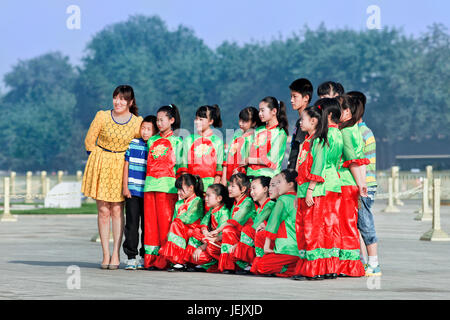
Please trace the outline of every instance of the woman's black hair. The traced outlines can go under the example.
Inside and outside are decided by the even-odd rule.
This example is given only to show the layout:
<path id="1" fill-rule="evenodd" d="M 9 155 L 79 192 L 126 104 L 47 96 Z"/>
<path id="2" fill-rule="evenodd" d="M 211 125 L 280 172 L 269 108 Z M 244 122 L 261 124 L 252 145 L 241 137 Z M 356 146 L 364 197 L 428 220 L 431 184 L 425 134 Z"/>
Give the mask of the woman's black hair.
<path id="1" fill-rule="evenodd" d="M 183 174 L 175 180 L 175 187 L 178 189 L 182 189 L 183 185 L 188 186 L 194 186 L 194 191 L 197 196 L 203 199 L 204 195 L 204 191 L 203 190 L 204 188 L 202 180 L 198 175 L 187 174 Z"/>
<path id="2" fill-rule="evenodd" d="M 287 118 L 286 109 L 286 107 L 283 101 L 278 101 L 275 97 L 269 96 L 261 100 L 261 102 L 265 102 L 268 103 L 268 107 L 272 110 L 275 108 L 277 111 L 276 115 L 278 122 L 278 126 L 285 131 L 287 135 L 289 135 L 288 130 L 288 126 L 289 126 Z"/>
<path id="3" fill-rule="evenodd" d="M 266 176 L 257 176 L 252 179 L 252 183 L 254 181 L 260 180 L 259 181 L 263 187 L 267 187 L 267 191 L 266 196 L 269 197 L 269 189 L 268 191 L 270 184 L 271 178 Z"/>
<path id="4" fill-rule="evenodd" d="M 287 183 L 293 183 L 293 186 L 294 190 L 297 190 L 297 181 L 296 181 L 298 174 L 294 169 L 285 169 L 281 171 L 280 174 L 283 175 Z"/>
<path id="5" fill-rule="evenodd" d="M 305 108 L 304 112 L 308 114 L 311 118 L 316 118 L 318 121 L 315 132 L 312 138 L 311 139 L 311 144 L 314 139 L 319 138 L 322 143 L 324 144 L 328 144 L 327 133 L 328 135 L 328 118 L 323 115 L 323 111 L 321 106 L 317 106 L 313 105 L 315 106 L 310 106 L 306 108 Z"/>
<path id="6" fill-rule="evenodd" d="M 172 130 L 174 131 L 180 128 L 181 124 L 180 114 L 179 113 L 178 108 L 173 104 L 171 104 L 167 106 L 162 106 L 158 109 L 157 113 L 161 112 L 165 112 L 170 120 L 171 119 L 173 118 L 175 120 L 173 124 L 172 125 Z"/>
<path id="7" fill-rule="evenodd" d="M 359 105 L 357 109 L 357 113 L 355 116 L 358 121 L 363 117 L 365 110 L 366 101 L 367 101 L 366 97 L 362 92 L 356 91 L 350 91 L 352 92 L 348 92 L 347 95 L 354 97 L 359 100 L 360 105 Z"/>
<path id="8" fill-rule="evenodd" d="M 332 114 L 331 115 L 331 119 L 334 123 L 339 124 L 341 115 L 341 107 L 338 100 L 335 98 L 323 98 L 318 100 L 313 104 L 317 107 L 320 106 L 322 110 L 323 114 L 323 116 L 327 118 L 328 120 L 328 115 Z"/>
<path id="9" fill-rule="evenodd" d="M 344 128 L 353 126 L 357 123 L 360 118 L 357 118 L 361 115 L 363 108 L 362 103 L 359 97 L 350 95 L 349 94 L 345 94 L 339 99 L 340 101 L 342 111 L 343 110 L 349 109 L 352 115 L 352 117 L 348 120 L 343 122 L 339 124 L 340 129 L 344 129 Z"/>
<path id="10" fill-rule="evenodd" d="M 245 194 L 247 194 L 248 196 L 250 189 L 250 185 L 251 183 L 249 178 L 246 174 L 239 172 L 235 174 L 233 174 L 230 178 L 230 183 L 236 183 L 239 187 L 241 191 L 244 187 L 245 189 Z"/>
<path id="11" fill-rule="evenodd" d="M 138 116 L 138 108 L 137 106 L 133 88 L 131 86 L 127 85 L 120 85 L 114 90 L 113 94 L 113 98 L 114 98 L 118 95 L 120 95 L 128 102 L 132 101 L 132 103 L 130 107 L 129 108 L 130 113 L 135 114 L 133 115 Z"/>
<path id="12" fill-rule="evenodd" d="M 149 115 L 147 116 L 143 119 L 142 123 L 147 122 L 152 123 L 153 127 L 155 131 L 154 133 L 156 134 L 160 131 L 159 130 L 156 123 L 156 119 L 157 119 L 155 115 Z"/>
<path id="13" fill-rule="evenodd" d="M 221 128 L 222 126 L 222 122 L 219 105 L 215 104 L 213 105 L 205 105 L 198 108 L 196 112 L 196 117 L 209 119 L 214 121 L 213 122 L 213 127 L 217 128 Z"/>
<path id="14" fill-rule="evenodd" d="M 212 185 L 208 186 L 208 189 L 210 189 L 214 192 L 216 196 L 220 196 L 222 197 L 222 201 L 221 204 L 223 204 L 229 209 L 231 209 L 233 205 L 233 199 L 229 197 L 229 195 L 228 188 L 221 184 L 210 184 Z"/>
<path id="15" fill-rule="evenodd" d="M 255 122 L 256 123 L 255 128 L 257 128 L 263 125 L 263 123 L 259 117 L 258 112 L 258 110 L 254 107 L 252 105 L 241 110 L 239 114 L 239 119 L 240 119 L 246 122 L 250 121 L 251 123 Z"/>

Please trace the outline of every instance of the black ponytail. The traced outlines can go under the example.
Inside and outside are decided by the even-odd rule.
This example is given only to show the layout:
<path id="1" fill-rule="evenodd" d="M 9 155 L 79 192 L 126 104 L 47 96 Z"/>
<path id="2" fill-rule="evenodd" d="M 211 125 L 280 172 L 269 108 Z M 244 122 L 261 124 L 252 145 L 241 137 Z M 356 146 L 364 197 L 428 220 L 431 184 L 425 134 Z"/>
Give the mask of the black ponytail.
<path id="1" fill-rule="evenodd" d="M 289 135 L 288 128 L 289 124 L 288 123 L 286 111 L 286 107 L 283 101 L 279 101 L 274 97 L 268 96 L 261 100 L 261 102 L 265 102 L 268 103 L 268 107 L 272 110 L 275 108 L 277 111 L 276 115 L 278 123 L 278 126 L 285 131 L 287 135 Z"/>
<path id="2" fill-rule="evenodd" d="M 193 186 L 194 188 L 194 193 L 203 200 L 204 194 L 204 188 L 203 183 L 201 177 L 197 175 L 187 174 L 183 174 L 175 180 L 175 187 L 178 189 L 182 189 L 183 185 L 183 184 L 189 187 L 189 186 Z"/>
<path id="3" fill-rule="evenodd" d="M 271 178 L 266 176 L 258 176 L 253 178 L 252 182 L 258 180 L 259 180 L 261 184 L 264 187 L 262 188 L 267 187 L 267 191 L 266 196 L 269 197 L 269 190 Z"/>
<path id="4" fill-rule="evenodd" d="M 281 175 L 283 175 L 287 183 L 293 183 L 293 189 L 296 190 L 297 190 L 297 181 L 296 181 L 298 174 L 294 169 L 285 169 L 280 172 Z"/>
<path id="5" fill-rule="evenodd" d="M 246 174 L 239 172 L 235 174 L 233 174 L 230 178 L 230 183 L 236 183 L 239 187 L 241 191 L 245 188 L 245 194 L 248 195 L 250 191 L 250 187 L 251 183 L 249 178 Z"/>
<path id="6" fill-rule="evenodd" d="M 255 122 L 256 123 L 255 128 L 257 128 L 263 125 L 263 123 L 259 117 L 258 112 L 258 110 L 254 107 L 250 106 L 241 110 L 239 114 L 239 119 L 240 119 L 246 122 L 250 121 L 251 123 Z"/>
<path id="7" fill-rule="evenodd" d="M 169 119 L 173 119 L 172 118 L 175 120 L 173 124 L 172 125 L 172 130 L 174 131 L 180 128 L 181 124 L 180 114 L 179 113 L 178 108 L 173 104 L 171 104 L 167 106 L 163 106 L 158 109 L 157 113 L 160 112 L 166 112 L 167 115 Z"/>
<path id="8" fill-rule="evenodd" d="M 213 184 L 208 187 L 208 188 L 212 190 L 216 196 L 220 196 L 222 197 L 222 201 L 221 204 L 225 205 L 226 208 L 231 209 L 233 205 L 234 200 L 231 198 L 229 196 L 228 188 L 221 184 Z"/>
<path id="9" fill-rule="evenodd" d="M 362 110 L 363 108 L 361 99 L 357 96 L 353 96 L 348 94 L 344 94 L 340 99 L 341 105 L 342 110 L 350 109 L 352 116 L 350 119 L 340 124 L 340 129 L 343 129 L 347 127 L 351 127 L 355 125 L 358 121 L 359 119 L 358 117 L 363 113 Z"/>
<path id="10" fill-rule="evenodd" d="M 321 142 L 325 145 L 326 144 L 328 144 L 327 133 L 328 135 L 328 121 L 327 117 L 325 117 L 323 113 L 322 106 L 318 105 L 319 106 L 311 106 L 307 107 L 304 111 L 305 112 L 312 118 L 316 118 L 318 121 L 315 132 L 312 138 L 311 139 L 311 144 L 314 139 L 319 138 Z"/>
<path id="11" fill-rule="evenodd" d="M 213 127 L 217 128 L 221 128 L 222 126 L 222 122 L 219 105 L 215 104 L 213 105 L 205 105 L 198 108 L 196 112 L 196 117 L 209 119 L 214 121 L 213 122 Z"/>
<path id="12" fill-rule="evenodd" d="M 331 115 L 331 120 L 337 124 L 339 124 L 341 115 L 341 107 L 339 101 L 335 98 L 324 98 L 317 100 L 314 104 L 314 106 L 318 107 L 320 106 L 322 110 L 323 116 L 324 117 L 328 120 L 328 115 Z"/>

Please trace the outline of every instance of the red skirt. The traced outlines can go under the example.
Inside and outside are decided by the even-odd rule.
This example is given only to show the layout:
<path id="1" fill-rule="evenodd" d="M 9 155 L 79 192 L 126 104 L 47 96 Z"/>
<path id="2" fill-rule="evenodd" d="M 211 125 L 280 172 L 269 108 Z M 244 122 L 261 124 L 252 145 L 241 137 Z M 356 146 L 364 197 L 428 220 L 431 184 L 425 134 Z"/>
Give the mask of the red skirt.
<path id="1" fill-rule="evenodd" d="M 183 264 L 187 262 L 185 258 L 187 245 L 189 239 L 194 233 L 194 231 L 198 226 L 197 222 L 189 225 L 184 224 L 179 218 L 175 218 L 170 226 L 167 241 L 164 246 L 162 246 L 159 253 L 169 261 L 175 264 Z"/>
<path id="2" fill-rule="evenodd" d="M 339 259 L 339 254 L 341 246 L 341 236 L 339 222 L 339 210 L 341 202 L 341 194 L 339 193 L 327 191 L 325 197 L 323 204 L 324 231 L 322 248 L 324 248 L 329 258 L 325 259 L 325 274 L 339 274 L 339 268 L 340 264 Z"/>
<path id="3" fill-rule="evenodd" d="M 340 230 L 341 236 L 340 265 L 339 272 L 348 276 L 356 277 L 360 277 L 365 275 L 364 267 L 360 259 L 360 251 L 359 232 L 357 227 L 358 213 L 358 207 L 359 191 L 357 186 L 341 186 L 342 196 L 339 211 Z"/>
<path id="4" fill-rule="evenodd" d="M 252 263 L 256 255 L 254 243 L 256 231 L 252 226 L 249 225 L 242 228 L 240 239 L 238 243 L 234 252 L 234 256 L 236 260 L 244 261 L 248 263 Z"/>
<path id="5" fill-rule="evenodd" d="M 325 250 L 323 250 L 324 240 L 324 212 L 325 208 L 324 204 L 325 196 L 320 196 L 318 197 L 314 197 L 314 205 L 308 207 L 304 198 L 299 198 L 296 219 L 296 228 L 297 242 L 300 255 L 295 271 L 295 275 L 300 275 L 309 277 L 313 277 L 319 275 L 325 275 L 327 272 L 327 255 Z"/>
<path id="6" fill-rule="evenodd" d="M 145 250 L 144 265 L 145 268 L 154 267 L 161 269 L 165 269 L 167 266 L 167 260 L 163 257 L 159 255 L 159 250 L 166 242 L 169 229 L 173 216 L 176 201 L 178 200 L 178 195 L 174 194 L 159 192 L 144 192 L 144 246 Z"/>
<path id="7" fill-rule="evenodd" d="M 219 265 L 218 267 L 221 272 L 225 270 L 235 270 L 236 268 L 235 262 L 237 261 L 234 256 L 230 251 L 231 247 L 239 242 L 241 233 L 236 227 L 232 226 L 226 226 L 222 232 L 222 240 L 221 251 L 219 261 Z"/>
<path id="8" fill-rule="evenodd" d="M 296 266 L 299 259 L 297 256 L 282 254 L 269 253 L 254 261 L 251 271 L 255 274 L 265 275 L 270 274 L 274 274 L 279 277 L 292 277 L 295 273 Z"/>

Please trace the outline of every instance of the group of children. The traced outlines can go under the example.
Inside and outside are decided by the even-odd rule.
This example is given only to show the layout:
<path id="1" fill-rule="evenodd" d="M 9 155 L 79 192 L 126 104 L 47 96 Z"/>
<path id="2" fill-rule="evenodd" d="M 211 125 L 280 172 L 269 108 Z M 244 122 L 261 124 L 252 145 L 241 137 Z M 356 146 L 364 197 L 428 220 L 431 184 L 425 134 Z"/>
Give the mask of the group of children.
<path id="1" fill-rule="evenodd" d="M 319 86 L 318 94 L 320 99 L 309 107 L 313 91 L 311 83 L 306 79 L 297 79 L 290 86 L 292 107 L 300 113 L 292 139 L 288 167 L 282 171 L 288 133 L 288 125 L 285 104 L 272 96 L 260 100 L 259 109 L 247 106 L 239 114 L 239 128 L 225 150 L 223 140 L 211 130 L 222 126 L 221 114 L 218 105 L 205 105 L 197 109 L 194 121 L 196 132 L 182 139 L 176 132 L 180 127 L 180 115 L 177 107 L 173 104 L 159 108 L 155 116 L 147 116 L 142 120 L 139 139 L 133 139 L 126 153 L 123 174 L 123 194 L 126 199 L 126 215 L 124 251 L 128 258 L 126 268 L 130 270 L 138 269 L 180 271 L 199 271 L 291 277 L 296 280 L 311 280 L 334 279 L 340 276 L 382 275 L 377 260 L 373 221 L 370 201 L 359 201 L 370 197 L 372 201 L 376 188 L 375 174 L 375 141 L 371 132 L 362 121 L 366 101 L 364 95 L 356 91 L 345 93 L 341 85 L 330 81 Z M 360 202 L 365 204 L 364 218 L 358 215 Z M 368 264 L 360 250 L 366 246 L 369 254 Z M 141 224 L 141 247 L 139 252 L 139 224 Z M 365 154 L 366 144 L 370 145 L 370 157 Z M 372 180 L 368 191 L 366 176 Z"/>

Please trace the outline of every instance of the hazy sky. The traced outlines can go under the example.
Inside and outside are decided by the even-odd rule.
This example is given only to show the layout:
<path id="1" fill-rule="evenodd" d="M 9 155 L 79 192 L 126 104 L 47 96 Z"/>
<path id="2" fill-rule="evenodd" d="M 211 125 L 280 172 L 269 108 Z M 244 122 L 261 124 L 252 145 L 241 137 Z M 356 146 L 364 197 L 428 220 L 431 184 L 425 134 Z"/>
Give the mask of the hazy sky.
<path id="1" fill-rule="evenodd" d="M 324 0 L 316 1 L 288 0 L 109 0 L 0 0 L 0 26 L 2 41 L 0 52 L 0 87 L 2 87 L 3 77 L 19 60 L 29 59 L 51 51 L 59 51 L 68 56 L 73 64 L 79 64 L 86 44 L 95 34 L 110 24 L 126 20 L 128 16 L 136 14 L 159 15 L 173 31 L 180 23 L 190 28 L 212 48 L 227 40 L 243 43 L 253 40 L 268 40 L 279 35 L 287 36 L 307 25 L 314 30 L 322 21 L 328 29 L 347 28 L 359 30 L 367 28 L 366 22 L 370 15 L 365 11 L 371 4 L 380 7 L 381 27 L 402 27 L 406 34 L 419 35 L 426 31 L 426 27 L 435 22 L 441 22 L 449 28 L 450 0 L 430 0 L 426 1 L 410 0 Z M 81 29 L 71 30 L 67 28 L 66 22 L 70 15 L 66 11 L 70 5 L 78 5 L 81 11 Z"/>

